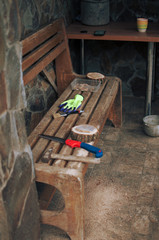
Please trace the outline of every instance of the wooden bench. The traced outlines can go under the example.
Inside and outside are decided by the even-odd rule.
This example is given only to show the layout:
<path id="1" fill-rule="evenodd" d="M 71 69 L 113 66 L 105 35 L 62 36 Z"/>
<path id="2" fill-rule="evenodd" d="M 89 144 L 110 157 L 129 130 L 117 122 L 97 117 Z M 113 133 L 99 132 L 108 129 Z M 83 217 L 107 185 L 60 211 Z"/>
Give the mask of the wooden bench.
<path id="1" fill-rule="evenodd" d="M 70 137 L 71 128 L 76 125 L 83 124 L 90 124 L 96 127 L 99 132 L 99 137 L 107 118 L 111 120 L 115 127 L 120 127 L 122 119 L 122 105 L 121 82 L 119 78 L 115 77 L 107 77 L 97 92 L 82 92 L 79 90 L 72 90 L 70 84 L 74 78 L 82 78 L 86 76 L 81 76 L 73 72 L 70 54 L 65 29 L 64 23 L 62 19 L 58 19 L 51 24 L 45 27 L 22 41 L 23 53 L 23 60 L 22 64 L 24 84 L 28 83 L 42 71 L 46 70 L 47 65 L 51 63 L 55 60 L 55 68 L 57 80 L 57 86 L 59 97 L 29 136 L 28 141 L 32 150 L 35 166 L 36 182 L 45 185 L 40 194 L 39 199 L 41 211 L 41 223 L 56 226 L 66 231 L 72 240 L 84 240 L 84 176 L 88 167 L 88 163 L 68 161 L 51 158 L 51 151 L 62 154 L 79 156 L 84 159 L 90 154 L 85 150 L 78 148 L 73 149 L 67 145 L 63 145 L 57 142 L 47 140 L 39 137 L 38 134 L 45 134 L 62 138 L 66 138 Z M 85 111 L 81 115 L 77 114 L 67 116 L 53 119 L 53 113 L 58 112 L 60 103 L 66 100 L 74 97 L 77 93 L 84 97 L 81 108 Z M 65 203 L 65 208 L 59 213 L 47 209 L 55 191 L 56 188 L 62 193 Z M 90 144 L 95 145 L 98 139 Z"/>

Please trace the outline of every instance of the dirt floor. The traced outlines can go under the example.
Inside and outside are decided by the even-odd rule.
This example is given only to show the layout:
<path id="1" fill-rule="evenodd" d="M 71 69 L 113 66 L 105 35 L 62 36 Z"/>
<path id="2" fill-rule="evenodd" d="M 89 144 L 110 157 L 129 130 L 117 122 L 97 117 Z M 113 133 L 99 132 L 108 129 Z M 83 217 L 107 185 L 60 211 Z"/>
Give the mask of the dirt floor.
<path id="1" fill-rule="evenodd" d="M 101 135 L 98 146 L 105 152 L 100 165 L 90 165 L 85 177 L 85 240 L 159 240 L 159 138 L 147 136 L 143 130 L 142 119 L 144 115 L 144 99 L 128 97 L 124 97 L 123 102 L 123 125 L 121 129 L 116 129 L 107 122 Z M 58 229 L 50 226 L 41 225 L 41 240 L 61 240 L 70 239 L 65 233 Z M 58 191 L 55 197 L 56 206 L 52 203 L 52 209 L 60 209 L 63 205 Z M 152 114 L 159 114 L 159 99 L 153 103 Z"/>

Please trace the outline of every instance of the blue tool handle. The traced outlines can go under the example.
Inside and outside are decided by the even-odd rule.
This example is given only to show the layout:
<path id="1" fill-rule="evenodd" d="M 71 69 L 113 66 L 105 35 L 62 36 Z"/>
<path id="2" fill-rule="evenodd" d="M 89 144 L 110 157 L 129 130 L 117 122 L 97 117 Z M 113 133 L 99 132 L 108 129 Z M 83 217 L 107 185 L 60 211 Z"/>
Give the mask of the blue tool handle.
<path id="1" fill-rule="evenodd" d="M 103 154 L 102 150 L 96 147 L 86 143 L 82 142 L 81 143 L 80 147 L 90 152 L 95 154 L 96 158 L 99 158 L 103 156 Z"/>

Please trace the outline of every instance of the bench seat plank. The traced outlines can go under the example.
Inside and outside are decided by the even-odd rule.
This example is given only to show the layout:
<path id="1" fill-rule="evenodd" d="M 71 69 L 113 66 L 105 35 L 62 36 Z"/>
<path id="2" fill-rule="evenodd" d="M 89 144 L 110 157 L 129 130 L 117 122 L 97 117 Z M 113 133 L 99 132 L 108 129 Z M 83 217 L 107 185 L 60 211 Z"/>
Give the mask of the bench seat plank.
<path id="1" fill-rule="evenodd" d="M 106 120 L 107 119 L 111 108 L 114 102 L 119 86 L 120 83 L 118 78 L 112 77 L 111 76 L 110 80 L 107 85 L 106 89 L 102 95 L 101 96 L 100 101 L 99 101 L 97 106 L 99 106 L 95 109 L 94 113 L 91 118 L 89 124 L 91 124 L 96 127 L 97 127 L 98 131 L 99 129 L 100 134 L 102 130 Z"/>

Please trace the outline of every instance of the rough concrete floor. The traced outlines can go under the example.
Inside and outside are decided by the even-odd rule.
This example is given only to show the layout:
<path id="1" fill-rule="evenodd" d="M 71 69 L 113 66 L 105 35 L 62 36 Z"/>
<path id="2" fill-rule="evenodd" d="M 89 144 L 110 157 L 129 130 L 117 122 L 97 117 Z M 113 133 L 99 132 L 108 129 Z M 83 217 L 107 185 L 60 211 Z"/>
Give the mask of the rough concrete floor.
<path id="1" fill-rule="evenodd" d="M 144 134 L 142 127 L 142 119 L 144 115 L 144 99 L 125 97 L 123 100 L 123 125 L 121 129 L 115 129 L 107 123 L 100 138 L 98 145 L 104 152 L 101 165 L 90 165 L 85 177 L 85 240 L 159 240 L 159 138 L 150 137 Z M 49 226 L 41 225 L 41 240 L 61 240 L 70 239 L 65 233 L 56 228 Z M 159 101 L 154 101 L 152 114 L 159 114 Z M 57 200 L 58 206 L 61 204 Z M 60 198 L 57 195 L 56 199 Z"/>

